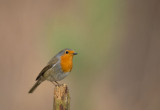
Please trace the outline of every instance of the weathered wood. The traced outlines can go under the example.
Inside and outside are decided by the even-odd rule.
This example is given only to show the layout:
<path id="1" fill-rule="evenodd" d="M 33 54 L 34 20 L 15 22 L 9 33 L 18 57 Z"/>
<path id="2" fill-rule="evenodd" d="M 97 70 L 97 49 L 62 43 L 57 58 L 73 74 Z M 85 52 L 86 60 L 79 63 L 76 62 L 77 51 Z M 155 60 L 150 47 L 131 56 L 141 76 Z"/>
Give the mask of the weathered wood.
<path id="1" fill-rule="evenodd" d="M 68 88 L 66 84 L 62 84 L 64 85 L 57 86 L 55 87 L 54 92 L 54 99 L 53 106 L 53 110 L 69 110 L 70 108 L 70 99 L 69 92 Z"/>

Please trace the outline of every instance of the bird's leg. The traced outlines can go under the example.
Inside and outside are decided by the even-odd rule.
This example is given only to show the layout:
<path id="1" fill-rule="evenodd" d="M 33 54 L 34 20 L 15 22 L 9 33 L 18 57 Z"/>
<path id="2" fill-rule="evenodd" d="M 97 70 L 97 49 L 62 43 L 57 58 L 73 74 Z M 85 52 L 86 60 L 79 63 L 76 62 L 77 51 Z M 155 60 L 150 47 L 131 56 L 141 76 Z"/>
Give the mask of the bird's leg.
<path id="1" fill-rule="evenodd" d="M 56 87 L 57 85 L 58 84 L 54 82 L 56 81 L 51 81 Z"/>
<path id="2" fill-rule="evenodd" d="M 56 81 L 55 81 L 58 86 L 62 85 L 60 84 Z"/>
<path id="3" fill-rule="evenodd" d="M 60 84 L 56 81 L 52 81 L 52 83 L 56 86 L 60 86 L 62 84 Z"/>

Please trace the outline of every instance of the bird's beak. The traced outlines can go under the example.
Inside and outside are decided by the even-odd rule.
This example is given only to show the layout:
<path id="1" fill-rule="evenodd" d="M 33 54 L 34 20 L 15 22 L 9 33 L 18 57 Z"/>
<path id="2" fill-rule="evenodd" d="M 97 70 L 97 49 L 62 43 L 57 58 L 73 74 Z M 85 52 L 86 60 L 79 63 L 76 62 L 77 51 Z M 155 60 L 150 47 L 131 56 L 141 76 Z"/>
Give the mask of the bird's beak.
<path id="1" fill-rule="evenodd" d="M 73 55 L 77 55 L 79 53 L 73 53 Z"/>

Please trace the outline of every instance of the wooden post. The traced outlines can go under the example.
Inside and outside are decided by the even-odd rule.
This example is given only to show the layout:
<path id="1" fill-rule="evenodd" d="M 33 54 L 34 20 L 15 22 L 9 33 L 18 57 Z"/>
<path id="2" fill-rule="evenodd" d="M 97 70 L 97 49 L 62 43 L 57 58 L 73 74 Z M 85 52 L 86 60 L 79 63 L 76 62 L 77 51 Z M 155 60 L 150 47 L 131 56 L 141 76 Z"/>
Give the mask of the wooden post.
<path id="1" fill-rule="evenodd" d="M 66 84 L 61 84 L 63 85 L 57 86 L 55 87 L 54 92 L 54 99 L 53 106 L 53 110 L 69 110 L 70 108 L 70 99 L 69 92 L 68 88 Z"/>

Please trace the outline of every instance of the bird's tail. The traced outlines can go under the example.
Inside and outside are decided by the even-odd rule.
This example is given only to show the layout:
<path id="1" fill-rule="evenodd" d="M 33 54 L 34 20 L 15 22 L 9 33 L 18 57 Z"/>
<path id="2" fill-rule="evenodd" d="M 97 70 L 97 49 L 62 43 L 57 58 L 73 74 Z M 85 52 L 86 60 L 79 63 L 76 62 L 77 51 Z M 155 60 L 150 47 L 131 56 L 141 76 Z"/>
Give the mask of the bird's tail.
<path id="1" fill-rule="evenodd" d="M 40 85 L 42 81 L 40 80 L 38 80 L 29 91 L 28 93 L 33 93 L 36 88 Z"/>

